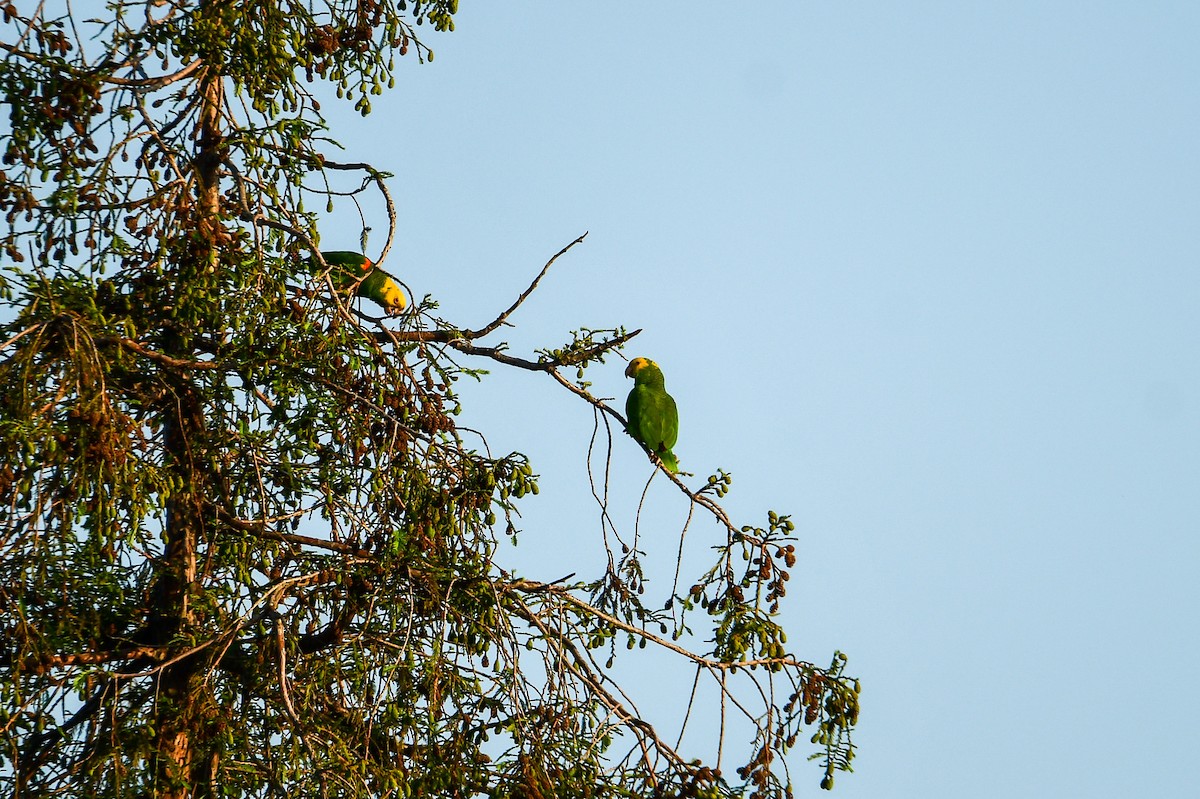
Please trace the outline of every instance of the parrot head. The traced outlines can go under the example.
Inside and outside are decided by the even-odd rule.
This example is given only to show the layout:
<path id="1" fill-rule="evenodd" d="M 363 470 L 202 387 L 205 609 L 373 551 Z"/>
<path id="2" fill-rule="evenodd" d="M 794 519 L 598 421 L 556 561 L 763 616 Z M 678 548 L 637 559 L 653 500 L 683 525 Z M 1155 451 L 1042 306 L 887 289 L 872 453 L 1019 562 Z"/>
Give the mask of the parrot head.
<path id="1" fill-rule="evenodd" d="M 636 377 L 639 372 L 648 367 L 652 367 L 658 370 L 658 365 L 653 361 L 647 358 L 641 357 L 637 357 L 630 362 L 625 371 L 625 377 Z"/>
<path id="2" fill-rule="evenodd" d="M 392 277 L 382 270 L 375 266 L 359 284 L 357 293 L 370 299 L 382 307 L 389 316 L 396 316 L 403 312 L 407 305 L 407 298 L 402 288 Z"/>
<path id="3" fill-rule="evenodd" d="M 379 301 L 389 316 L 395 316 L 401 314 L 405 309 L 407 305 L 407 300 L 404 292 L 394 280 L 388 279 L 382 288 Z"/>

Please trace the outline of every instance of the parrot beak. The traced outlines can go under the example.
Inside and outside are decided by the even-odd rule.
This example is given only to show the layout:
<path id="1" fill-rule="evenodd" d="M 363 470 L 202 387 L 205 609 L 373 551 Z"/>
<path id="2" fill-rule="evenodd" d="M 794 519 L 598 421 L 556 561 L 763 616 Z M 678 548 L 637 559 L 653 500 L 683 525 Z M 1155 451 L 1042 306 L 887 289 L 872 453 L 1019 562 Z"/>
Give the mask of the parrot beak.
<path id="1" fill-rule="evenodd" d="M 635 367 L 637 364 L 637 359 L 630 362 L 626 369 L 624 373 L 626 377 L 632 377 L 635 371 Z"/>

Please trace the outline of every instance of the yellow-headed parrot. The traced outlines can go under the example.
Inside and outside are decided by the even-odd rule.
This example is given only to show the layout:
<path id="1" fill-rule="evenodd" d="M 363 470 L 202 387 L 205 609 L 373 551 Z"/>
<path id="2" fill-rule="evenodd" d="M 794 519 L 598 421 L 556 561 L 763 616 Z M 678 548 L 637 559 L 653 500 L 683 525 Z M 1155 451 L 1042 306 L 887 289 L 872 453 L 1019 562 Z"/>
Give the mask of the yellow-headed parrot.
<path id="1" fill-rule="evenodd" d="M 675 401 L 666 391 L 662 371 L 655 362 L 643 357 L 632 359 L 624 374 L 634 379 L 634 386 L 627 397 L 626 412 L 628 419 L 628 432 L 652 454 L 657 457 L 668 471 L 676 474 L 679 470 L 678 461 L 671 448 L 676 444 L 678 429 L 678 414 Z"/>
<path id="2" fill-rule="evenodd" d="M 370 299 L 383 307 L 389 316 L 395 316 L 403 312 L 407 305 L 407 300 L 404 292 L 394 279 L 378 267 L 363 254 L 350 251 L 324 251 L 320 254 L 331 268 L 330 276 L 336 288 L 345 288 L 362 278 L 356 292 L 360 296 Z"/>

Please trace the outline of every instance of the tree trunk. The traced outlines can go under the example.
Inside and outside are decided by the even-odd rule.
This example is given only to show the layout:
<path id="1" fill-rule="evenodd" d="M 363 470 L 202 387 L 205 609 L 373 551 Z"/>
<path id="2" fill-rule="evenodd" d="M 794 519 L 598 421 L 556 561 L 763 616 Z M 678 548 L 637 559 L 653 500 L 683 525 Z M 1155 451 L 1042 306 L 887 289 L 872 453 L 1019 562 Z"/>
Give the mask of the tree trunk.
<path id="1" fill-rule="evenodd" d="M 206 528 L 205 502 L 209 487 L 207 464 L 207 430 L 201 389 L 185 371 L 175 377 L 165 411 L 164 440 L 166 455 L 180 486 L 168 501 L 164 533 L 164 569 L 157 593 L 164 618 L 161 634 L 168 640 L 183 632 L 176 640 L 186 641 L 193 621 L 190 603 L 197 588 L 197 544 L 212 539 Z M 208 726 L 205 675 L 211 657 L 202 652 L 164 667 L 159 677 L 157 725 L 159 761 L 158 780 L 164 799 L 185 799 L 206 793 L 214 776 L 216 754 L 206 742 Z M 204 279 L 215 271 L 222 239 L 220 178 L 223 144 L 221 117 L 224 101 L 223 81 L 219 74 L 209 73 L 202 84 L 202 101 L 198 129 L 198 150 L 193 163 L 196 185 L 196 248 L 186 248 L 178 263 L 177 308 L 190 282 Z M 174 356 L 189 360 L 193 355 L 185 337 L 170 330 L 166 349 Z"/>

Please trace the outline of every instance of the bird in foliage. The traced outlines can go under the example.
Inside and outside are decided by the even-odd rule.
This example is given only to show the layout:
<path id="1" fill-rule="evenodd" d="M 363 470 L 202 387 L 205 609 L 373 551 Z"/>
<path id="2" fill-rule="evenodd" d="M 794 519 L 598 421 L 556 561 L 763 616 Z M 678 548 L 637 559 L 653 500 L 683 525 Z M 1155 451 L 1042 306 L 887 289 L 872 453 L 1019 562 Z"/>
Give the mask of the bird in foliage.
<path id="1" fill-rule="evenodd" d="M 653 455 L 657 457 L 669 472 L 676 474 L 679 470 L 678 460 L 672 450 L 676 442 L 678 431 L 678 413 L 675 401 L 665 390 L 664 377 L 660 368 L 654 361 L 643 357 L 632 359 L 624 374 L 634 379 L 634 385 L 626 400 L 627 431 Z"/>
<path id="2" fill-rule="evenodd" d="M 361 253 L 349 251 L 323 251 L 321 254 L 326 263 L 331 267 L 330 276 L 335 286 L 340 289 L 345 288 L 360 280 L 356 293 L 373 301 L 382 307 L 389 316 L 399 315 L 407 307 L 407 300 L 404 292 L 392 277 L 376 266 L 371 260 Z"/>

